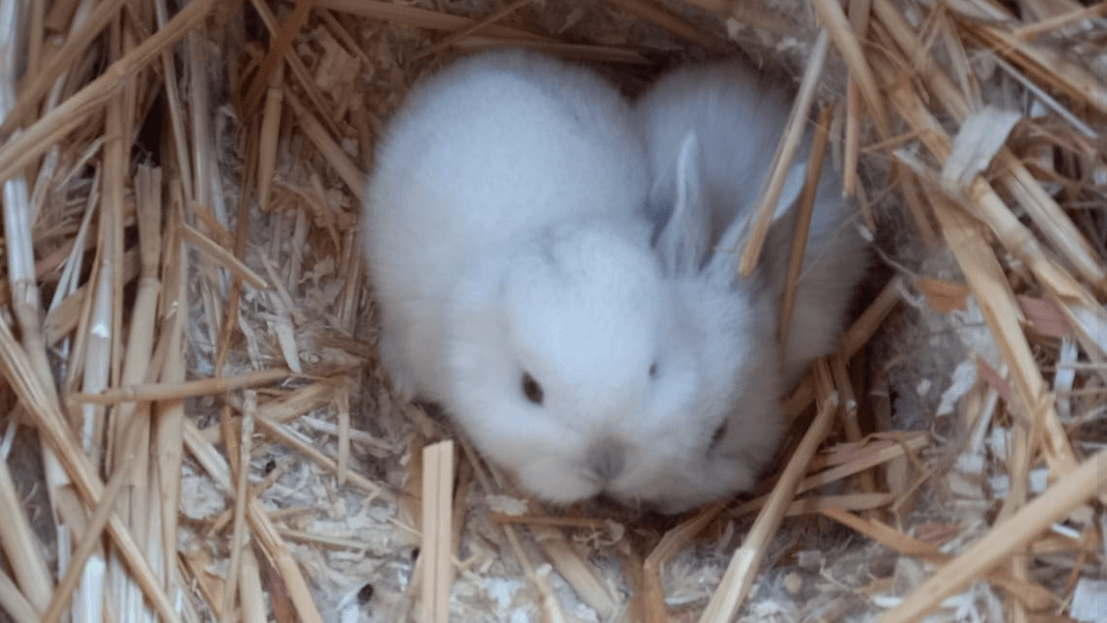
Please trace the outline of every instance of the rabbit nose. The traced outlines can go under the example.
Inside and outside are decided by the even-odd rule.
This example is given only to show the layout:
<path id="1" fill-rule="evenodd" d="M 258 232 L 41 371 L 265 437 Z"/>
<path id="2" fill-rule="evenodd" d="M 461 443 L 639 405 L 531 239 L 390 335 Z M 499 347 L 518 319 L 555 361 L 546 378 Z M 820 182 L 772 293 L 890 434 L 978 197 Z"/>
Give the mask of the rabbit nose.
<path id="1" fill-rule="evenodd" d="M 603 482 L 610 482 L 619 476 L 625 467 L 626 457 L 626 451 L 624 445 L 616 441 L 608 440 L 593 445 L 587 452 L 586 464 L 595 478 Z"/>

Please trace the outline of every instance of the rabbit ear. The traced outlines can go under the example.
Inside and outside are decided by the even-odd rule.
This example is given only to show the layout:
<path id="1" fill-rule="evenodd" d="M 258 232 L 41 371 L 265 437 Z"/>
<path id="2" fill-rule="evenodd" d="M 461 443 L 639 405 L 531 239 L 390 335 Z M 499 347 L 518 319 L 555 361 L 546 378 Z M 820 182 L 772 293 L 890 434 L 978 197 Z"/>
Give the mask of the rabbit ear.
<path id="1" fill-rule="evenodd" d="M 794 207 L 804 187 L 807 164 L 803 161 L 794 162 L 787 173 L 762 252 L 759 266 L 771 265 L 768 272 L 776 274 L 779 258 L 787 258 L 790 251 L 790 241 L 794 226 Z M 704 268 L 704 273 L 707 278 L 730 284 L 737 278 L 737 256 L 748 235 L 748 230 L 753 207 L 739 211 L 739 215 L 724 231 Z"/>
<path id="2" fill-rule="evenodd" d="M 805 183 L 807 164 L 806 159 L 800 159 L 792 164 L 785 178 L 777 205 L 774 211 L 773 218 L 774 221 L 778 220 L 785 212 L 795 204 L 803 190 Z"/>
<path id="3" fill-rule="evenodd" d="M 671 197 L 671 204 L 673 211 L 657 235 L 654 244 L 667 273 L 673 276 L 686 276 L 695 274 L 699 269 L 708 246 L 711 229 L 711 214 L 705 194 L 700 143 L 693 131 L 689 131 L 682 142 L 675 163 L 675 168 L 659 176 L 651 193 L 651 217 L 661 220 L 656 200 L 660 197 Z"/>
<path id="4" fill-rule="evenodd" d="M 739 246 L 740 242 L 746 239 L 748 220 L 748 210 L 742 210 L 736 218 L 728 226 L 718 241 L 708 261 L 703 269 L 703 277 L 729 287 L 737 278 L 737 255 L 741 250 Z"/>

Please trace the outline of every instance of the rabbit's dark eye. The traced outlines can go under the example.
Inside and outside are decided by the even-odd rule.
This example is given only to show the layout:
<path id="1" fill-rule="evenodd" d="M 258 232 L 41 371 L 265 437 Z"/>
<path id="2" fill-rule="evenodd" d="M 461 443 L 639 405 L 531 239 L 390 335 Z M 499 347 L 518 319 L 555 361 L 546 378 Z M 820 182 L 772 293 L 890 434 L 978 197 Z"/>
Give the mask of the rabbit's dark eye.
<path id="1" fill-rule="evenodd" d="M 536 405 L 542 405 L 544 394 L 541 386 L 528 372 L 523 372 L 521 379 L 521 388 L 524 395 L 530 402 Z"/>
<path id="2" fill-rule="evenodd" d="M 656 377 L 658 372 L 658 364 L 654 361 L 649 368 L 649 374 L 651 378 Z"/>
<path id="3" fill-rule="evenodd" d="M 724 420 L 720 425 L 714 432 L 712 436 L 710 441 L 709 448 L 714 448 L 722 439 L 725 435 L 727 429 L 728 421 Z"/>

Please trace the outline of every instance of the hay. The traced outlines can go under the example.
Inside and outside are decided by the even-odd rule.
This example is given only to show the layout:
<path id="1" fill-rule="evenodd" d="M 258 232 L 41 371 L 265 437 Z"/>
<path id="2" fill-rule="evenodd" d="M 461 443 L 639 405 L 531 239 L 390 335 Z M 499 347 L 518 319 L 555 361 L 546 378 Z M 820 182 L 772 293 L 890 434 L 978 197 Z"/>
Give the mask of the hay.
<path id="1" fill-rule="evenodd" d="M 177 10 L 163 0 L 0 0 L 0 157 L 4 226 L 0 305 L 0 621 L 92 620 L 399 621 L 802 621 L 1105 620 L 1107 404 L 1107 141 L 1107 3 L 868 0 L 671 1 L 541 2 L 537 0 L 220 2 L 193 0 Z M 375 353 L 375 320 L 355 229 L 375 138 L 412 83 L 464 52 L 509 43 L 595 63 L 633 95 L 664 65 L 737 53 L 797 75 L 801 94 L 761 192 L 762 217 L 736 268 L 748 273 L 756 261 L 770 210 L 813 106 L 820 105 L 818 142 L 861 207 L 858 224 L 882 258 L 865 305 L 832 356 L 799 384 L 784 406 L 794 430 L 777 472 L 751 495 L 668 520 L 589 503 L 558 511 L 528 501 L 437 414 L 394 400 Z"/>

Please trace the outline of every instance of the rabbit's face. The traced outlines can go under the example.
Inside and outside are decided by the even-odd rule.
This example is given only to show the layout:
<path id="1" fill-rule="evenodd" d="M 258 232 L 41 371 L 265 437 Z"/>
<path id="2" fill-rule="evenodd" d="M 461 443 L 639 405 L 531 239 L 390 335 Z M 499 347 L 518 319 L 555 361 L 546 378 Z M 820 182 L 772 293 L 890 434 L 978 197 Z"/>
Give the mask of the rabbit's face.
<path id="1" fill-rule="evenodd" d="M 704 471 L 706 450 L 722 423 L 722 414 L 696 409 L 705 379 L 693 334 L 700 330 L 681 320 L 680 307 L 672 282 L 664 278 L 655 255 L 641 244 L 621 237 L 579 231 L 575 235 L 552 239 L 515 257 L 507 275 L 475 277 L 481 285 L 463 284 L 469 294 L 455 312 L 447 355 L 452 397 L 449 409 L 485 455 L 514 472 L 525 489 L 550 502 L 567 503 L 605 493 L 626 502 L 647 504 L 668 494 L 667 486 L 684 480 L 679 475 Z"/>
<path id="2" fill-rule="evenodd" d="M 695 395 L 689 406 L 676 419 L 684 425 L 676 434 L 687 436 L 684 454 L 672 455 L 658 454 L 661 459 L 639 480 L 628 479 L 609 490 L 610 495 L 630 506 L 645 506 L 666 513 L 677 513 L 721 497 L 750 488 L 775 450 L 781 427 L 779 411 L 779 358 L 772 330 L 772 317 L 759 299 L 728 289 L 721 289 L 702 279 L 678 280 L 674 285 L 674 298 L 682 306 L 678 313 L 687 332 L 684 343 L 694 352 Z"/>

